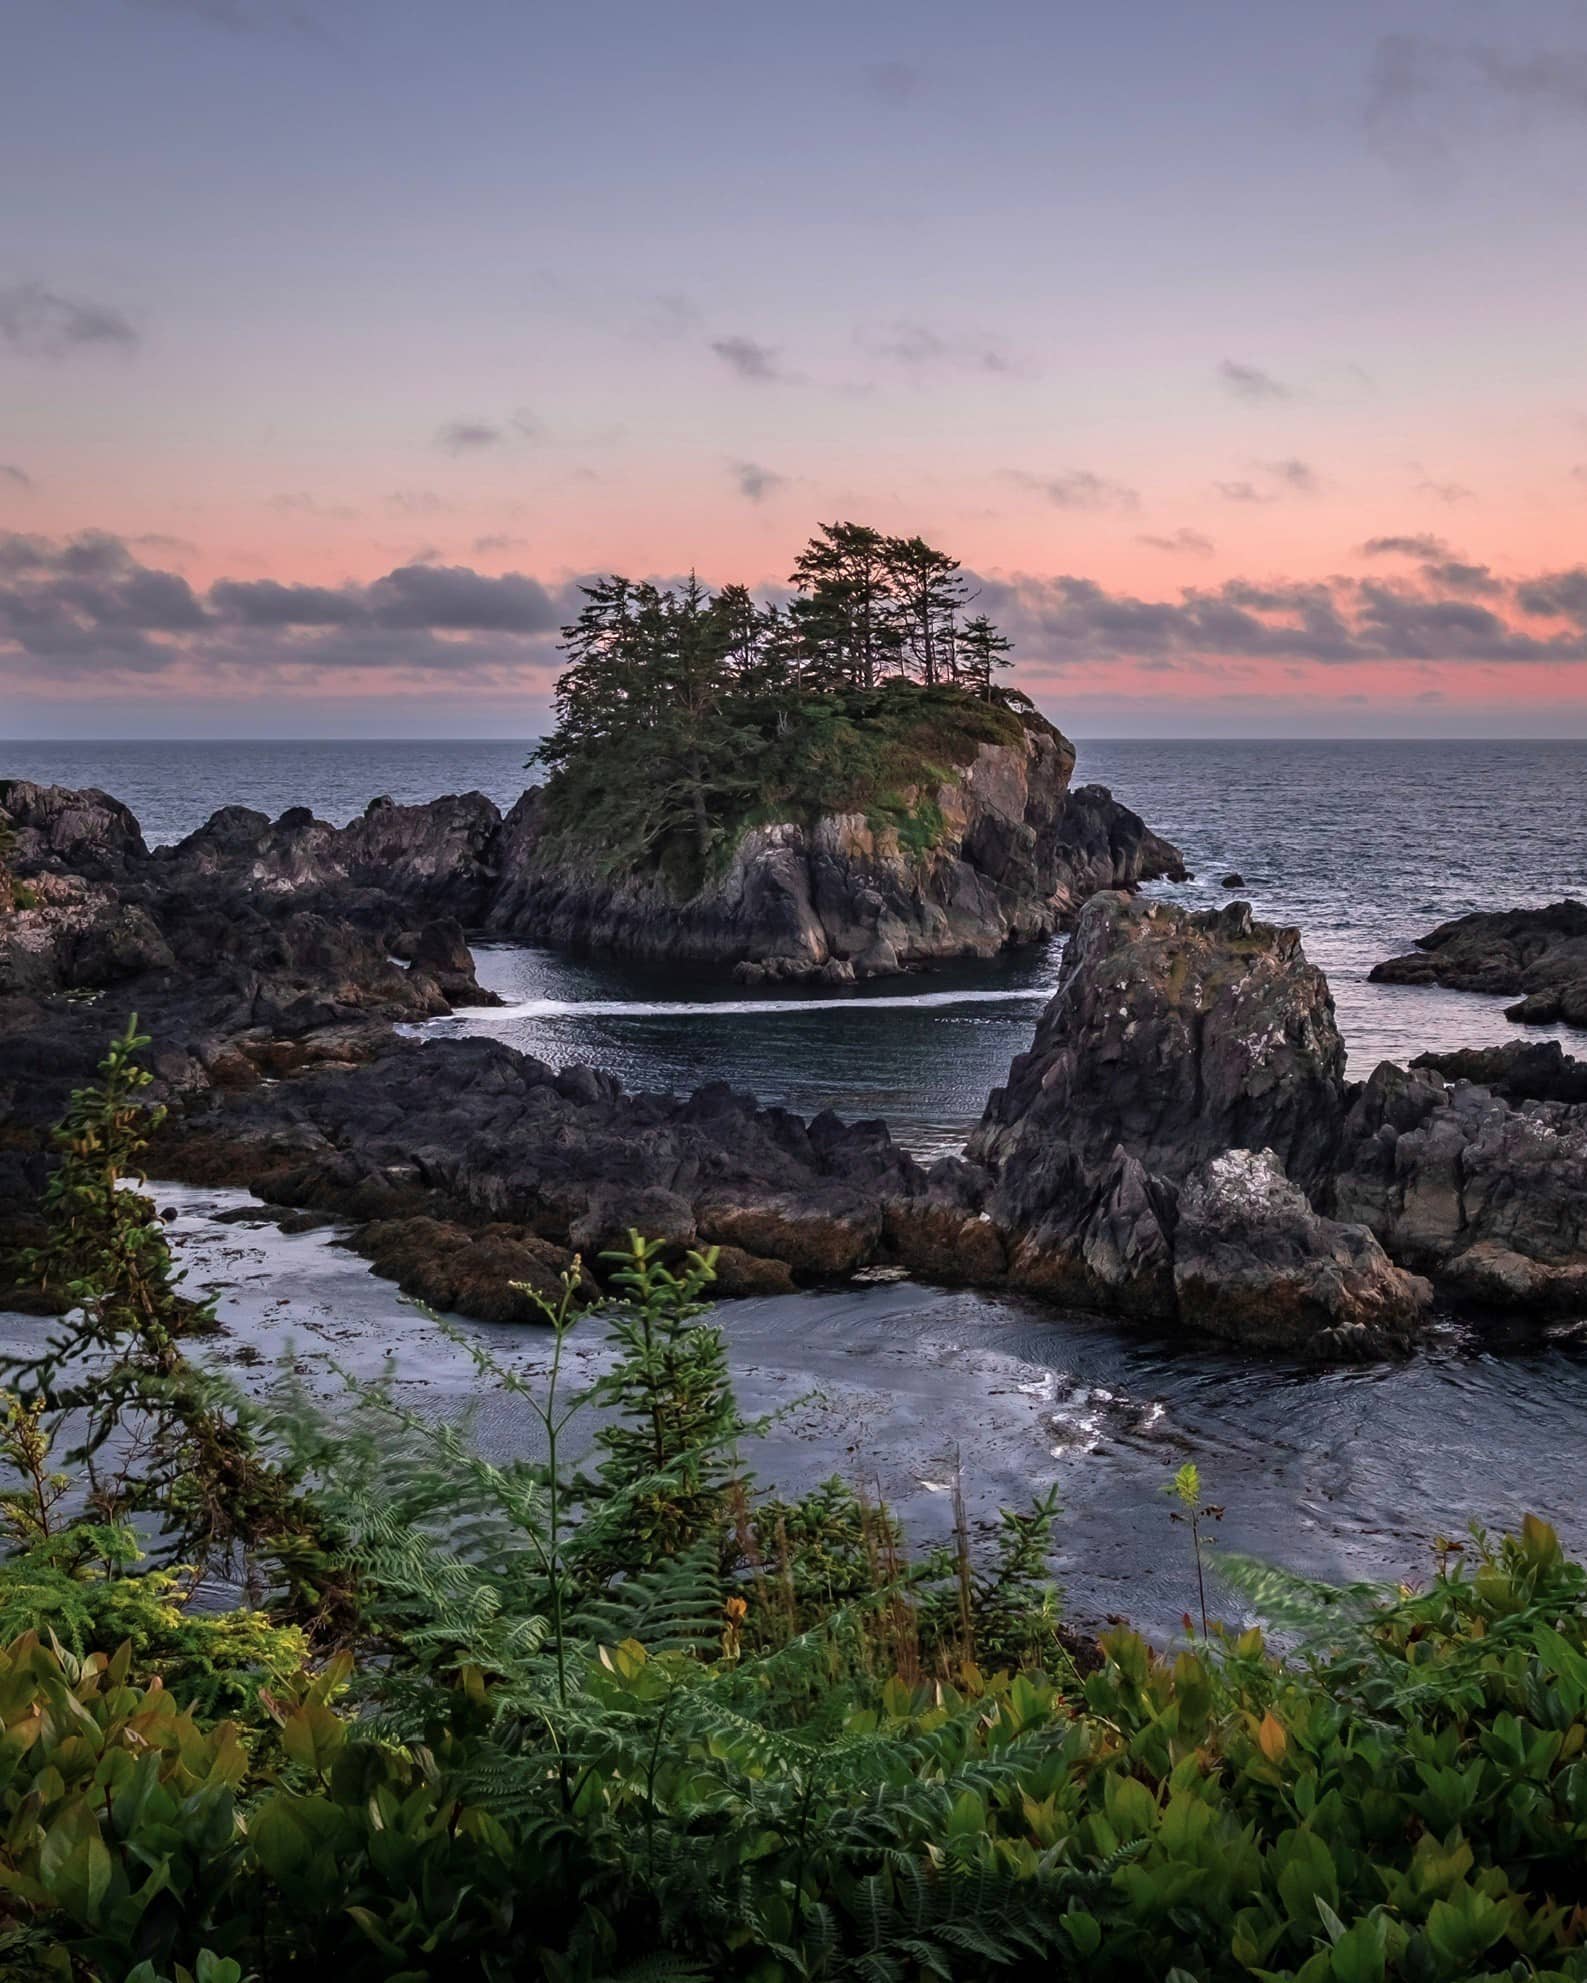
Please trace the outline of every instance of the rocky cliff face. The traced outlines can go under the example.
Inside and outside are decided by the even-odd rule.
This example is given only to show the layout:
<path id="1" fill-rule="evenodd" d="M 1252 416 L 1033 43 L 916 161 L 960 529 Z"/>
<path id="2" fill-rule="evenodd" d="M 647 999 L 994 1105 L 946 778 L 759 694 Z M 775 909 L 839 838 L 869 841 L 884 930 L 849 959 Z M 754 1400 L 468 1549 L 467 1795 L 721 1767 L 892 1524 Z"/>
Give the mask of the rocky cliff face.
<path id="1" fill-rule="evenodd" d="M 491 930 L 561 946 L 586 946 L 650 958 L 732 966 L 744 983 L 814 977 L 841 982 L 950 958 L 988 957 L 1010 944 L 1034 941 L 1065 925 L 1091 893 L 1184 873 L 1180 854 L 1101 787 L 1070 788 L 1074 747 L 1044 719 L 1030 715 L 1016 744 L 981 743 L 971 761 L 929 789 L 915 786 L 894 795 L 903 817 L 930 820 L 929 838 L 895 822 L 852 812 L 754 826 L 741 837 L 727 866 L 692 898 L 679 902 L 660 877 L 612 880 L 552 849 L 539 796 L 529 793 L 507 818 L 496 850 L 498 881 L 486 922 Z"/>

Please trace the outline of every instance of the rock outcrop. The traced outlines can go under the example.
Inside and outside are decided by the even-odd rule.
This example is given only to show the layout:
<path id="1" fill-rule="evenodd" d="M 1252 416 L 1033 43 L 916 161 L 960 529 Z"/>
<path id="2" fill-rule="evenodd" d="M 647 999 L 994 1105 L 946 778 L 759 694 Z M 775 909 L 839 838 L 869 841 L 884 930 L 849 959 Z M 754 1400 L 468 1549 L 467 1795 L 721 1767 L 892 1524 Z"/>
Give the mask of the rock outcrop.
<path id="1" fill-rule="evenodd" d="M 544 802 L 531 792 L 506 817 L 495 855 L 499 878 L 485 924 L 492 930 L 558 946 L 602 949 L 650 959 L 730 966 L 747 983 L 818 977 L 840 983 L 952 958 L 984 957 L 1067 926 L 1081 903 L 1100 889 L 1130 888 L 1152 878 L 1184 876 L 1182 856 L 1100 786 L 1071 787 L 1074 747 L 1045 720 L 1030 713 L 1021 723 L 1018 743 L 980 743 L 972 759 L 930 789 L 910 787 L 895 795 L 905 818 L 930 818 L 930 839 L 914 842 L 895 819 L 843 813 L 750 826 L 723 871 L 683 902 L 659 875 L 617 880 L 571 859 L 546 828 Z"/>
<path id="2" fill-rule="evenodd" d="M 1587 1104 L 1508 1098 L 1502 1091 L 1457 1080 L 1451 1087 L 1432 1069 L 1403 1070 L 1387 1063 L 1379 1067 L 1358 1096 L 1347 1120 L 1334 1199 L 1339 1215 L 1369 1224 L 1395 1259 L 1436 1278 L 1444 1293 L 1477 1306 L 1552 1314 L 1587 1313 Z M 1566 1060 L 1563 1071 L 1572 1082 L 1587 1081 L 1587 1067 Z"/>
<path id="3" fill-rule="evenodd" d="M 1325 1354 L 1378 1352 L 1413 1333 L 1431 1299 L 1427 1284 L 1397 1270 L 1365 1227 L 1340 1225 L 1313 1208 L 1312 1195 L 1326 1199 L 1346 1112 L 1343 1051 L 1325 978 L 1304 957 L 1297 932 L 1256 923 L 1247 903 L 1197 915 L 1170 906 L 1101 896 L 1085 909 L 1030 1052 L 1014 1062 L 1007 1085 L 994 1093 L 968 1153 L 991 1174 L 985 1207 L 1009 1243 L 1011 1279 L 1052 1298 L 1258 1342 Z"/>
<path id="4" fill-rule="evenodd" d="M 1013 1281 L 1061 1300 L 1334 1355 L 1403 1341 L 1424 1315 L 1432 1289 L 1475 1308 L 1567 1315 L 1587 1310 L 1587 1068 L 1547 1042 L 1380 1066 L 1363 1088 L 1347 1084 L 1330 994 L 1292 931 L 1260 925 L 1242 902 L 1214 914 L 1102 896 L 1086 908 L 1034 1044 L 993 1097 L 969 1153 L 988 1170 L 985 1205 L 1006 1241 Z"/>
<path id="5" fill-rule="evenodd" d="M 1450 989 L 1516 997 L 1518 1002 L 1506 1009 L 1507 1018 L 1525 1023 L 1564 1023 L 1587 1028 L 1587 904 L 1570 898 L 1543 908 L 1477 912 L 1449 921 L 1417 939 L 1414 952 L 1377 964 L 1369 974 L 1373 981 L 1406 985 L 1435 985 Z"/>

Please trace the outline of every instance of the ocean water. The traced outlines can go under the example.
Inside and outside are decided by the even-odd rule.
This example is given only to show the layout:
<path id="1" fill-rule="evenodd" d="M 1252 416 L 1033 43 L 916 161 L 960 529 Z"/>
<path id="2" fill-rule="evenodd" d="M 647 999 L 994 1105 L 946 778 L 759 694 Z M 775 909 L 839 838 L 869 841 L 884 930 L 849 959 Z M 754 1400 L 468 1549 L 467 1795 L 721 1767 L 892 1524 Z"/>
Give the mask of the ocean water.
<path id="1" fill-rule="evenodd" d="M 1190 1599 L 1182 1533 L 1168 1524 L 1162 1486 L 1185 1457 L 1197 1459 L 1225 1515 L 1222 1543 L 1327 1578 L 1424 1575 L 1431 1537 L 1540 1512 L 1587 1549 L 1587 1321 L 1493 1331 L 1445 1320 L 1411 1360 L 1325 1372 L 1003 1298 L 900 1283 L 722 1305 L 734 1374 L 752 1411 L 785 1410 L 754 1462 L 765 1483 L 792 1490 L 836 1472 L 880 1484 L 917 1535 L 943 1532 L 956 1462 L 979 1516 L 1056 1482 L 1066 1510 L 1054 1559 L 1082 1616 L 1123 1613 L 1168 1636 Z M 1197 879 L 1161 892 L 1200 906 L 1230 899 L 1219 878 L 1237 867 L 1260 916 L 1301 926 L 1309 954 L 1329 972 L 1354 1072 L 1421 1050 L 1521 1038 L 1497 999 L 1367 984 L 1369 966 L 1439 920 L 1468 910 L 1587 894 L 1587 744 L 1084 743 L 1077 776 L 1107 785 L 1183 848 Z M 437 1024 L 495 1032 L 551 1061 L 601 1064 L 638 1088 L 682 1088 L 723 1076 L 773 1102 L 885 1117 L 923 1153 L 955 1146 L 1030 1031 L 1059 965 L 1056 946 L 835 994 L 751 996 L 713 979 L 496 945 L 480 952 L 481 974 L 513 1004 Z M 496 1451 L 522 1450 L 528 1432 L 507 1398 L 477 1392 L 470 1366 L 415 1308 L 326 1235 L 215 1223 L 236 1195 L 170 1190 L 171 1210 L 196 1282 L 221 1287 L 221 1358 L 279 1351 L 289 1338 L 309 1363 L 397 1361 L 406 1400 L 440 1413 L 477 1405 L 481 1438 Z M 221 803 L 306 804 L 335 821 L 352 817 L 378 792 L 409 800 L 477 786 L 506 805 L 523 786 L 521 743 L 362 745 L 19 745 L 0 751 L 0 773 L 105 787 L 134 806 L 151 840 L 179 837 Z M 545 1345 L 533 1332 L 481 1331 L 510 1359 L 534 1369 Z M 38 1325 L 3 1318 L 0 1345 Z"/>

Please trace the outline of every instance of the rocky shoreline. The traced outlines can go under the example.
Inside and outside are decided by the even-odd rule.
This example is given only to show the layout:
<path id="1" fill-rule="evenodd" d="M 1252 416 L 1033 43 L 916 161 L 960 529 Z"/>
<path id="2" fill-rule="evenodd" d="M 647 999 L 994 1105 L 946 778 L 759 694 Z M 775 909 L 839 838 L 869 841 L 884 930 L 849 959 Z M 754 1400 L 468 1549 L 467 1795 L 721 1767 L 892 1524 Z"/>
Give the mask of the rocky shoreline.
<path id="1" fill-rule="evenodd" d="M 150 1063 L 169 1114 L 152 1153 L 156 1174 L 193 1183 L 244 1184 L 269 1203 L 353 1221 L 353 1243 L 379 1271 L 438 1306 L 505 1321 L 534 1312 L 514 1282 L 548 1288 L 575 1253 L 591 1267 L 633 1227 L 677 1246 L 717 1244 L 723 1293 L 772 1293 L 877 1268 L 1031 1294 L 1159 1327 L 1323 1358 L 1374 1356 L 1415 1341 L 1436 1295 L 1484 1308 L 1563 1315 L 1587 1307 L 1587 1067 L 1524 1044 L 1348 1081 L 1330 993 L 1293 931 L 1257 923 L 1244 902 L 1201 914 L 1105 890 L 1081 908 L 1056 992 L 963 1156 L 923 1167 L 878 1124 L 802 1118 L 715 1083 L 688 1097 L 630 1094 L 607 1074 L 549 1066 L 492 1040 L 404 1038 L 397 1026 L 482 1000 L 459 917 L 477 926 L 488 913 L 494 808 L 476 795 L 409 809 L 378 804 L 344 830 L 292 813 L 275 822 L 232 808 L 175 848 L 149 852 L 130 813 L 105 796 L 14 784 L 0 788 L 11 823 L 11 911 L 0 916 L 0 1224 L 14 1244 L 34 1230 L 46 1129 L 132 1009 L 151 1036 Z"/>
<path id="2" fill-rule="evenodd" d="M 1518 1023 L 1546 1024 L 1559 1022 L 1587 1029 L 1587 903 L 1568 898 L 1542 908 L 1476 912 L 1447 922 L 1418 938 L 1413 952 L 1377 964 L 1370 973 L 1372 981 L 1403 985 L 1426 985 L 1516 998 L 1504 1016 Z"/>

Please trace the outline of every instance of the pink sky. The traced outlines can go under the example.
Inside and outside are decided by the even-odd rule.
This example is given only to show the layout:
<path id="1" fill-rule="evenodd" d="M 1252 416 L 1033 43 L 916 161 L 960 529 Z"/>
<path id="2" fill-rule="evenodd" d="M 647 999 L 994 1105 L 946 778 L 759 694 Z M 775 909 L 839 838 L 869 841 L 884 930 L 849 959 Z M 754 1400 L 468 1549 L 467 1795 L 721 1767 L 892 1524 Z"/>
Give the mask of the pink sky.
<path id="1" fill-rule="evenodd" d="M 479 0 L 462 23 L 416 1 L 20 0 L 0 106 L 0 175 L 36 190 L 0 217 L 0 717 L 11 734 L 530 734 L 542 725 L 558 619 L 579 575 L 611 569 L 776 585 L 816 522 L 845 516 L 932 538 L 974 571 L 1017 644 L 1019 682 L 1080 734 L 1587 734 L 1587 390 L 1581 369 L 1587 121 L 1570 86 L 1587 53 L 1572 0 L 1538 0 L 1502 23 L 1482 0 L 1355 0 L 1264 15 L 1224 0 L 1196 13 L 1144 0 L 1098 15 L 993 0 L 973 26 L 946 6 L 808 9 L 807 34 L 840 36 L 843 64 L 791 64 L 774 22 L 687 0 L 666 25 L 623 0 L 600 23 Z M 260 582 L 324 593 L 298 618 Z"/>

